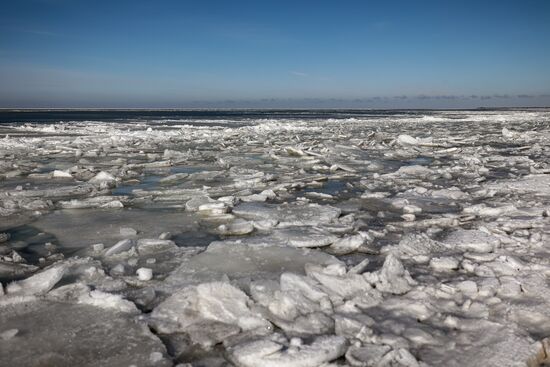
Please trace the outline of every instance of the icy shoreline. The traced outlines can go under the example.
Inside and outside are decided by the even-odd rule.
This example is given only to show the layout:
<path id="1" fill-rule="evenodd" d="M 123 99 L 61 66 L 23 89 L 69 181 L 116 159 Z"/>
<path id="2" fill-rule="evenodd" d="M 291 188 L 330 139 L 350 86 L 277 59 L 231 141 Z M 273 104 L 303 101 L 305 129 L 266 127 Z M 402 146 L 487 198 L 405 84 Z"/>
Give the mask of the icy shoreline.
<path id="1" fill-rule="evenodd" d="M 152 122 L 82 122 L 50 124 L 14 124 L 1 126 L 0 154 L 0 365 L 221 366 L 539 366 L 548 361 L 550 324 L 550 111 L 459 112 L 382 118 L 307 120 L 276 119 L 211 125 Z"/>

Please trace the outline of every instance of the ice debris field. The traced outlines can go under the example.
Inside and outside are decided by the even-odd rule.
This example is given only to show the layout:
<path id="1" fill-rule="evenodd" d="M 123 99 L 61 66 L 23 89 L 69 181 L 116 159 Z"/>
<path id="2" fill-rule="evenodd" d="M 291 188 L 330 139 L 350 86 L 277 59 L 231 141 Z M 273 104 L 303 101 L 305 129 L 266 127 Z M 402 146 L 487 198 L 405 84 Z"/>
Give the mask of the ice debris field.
<path id="1" fill-rule="evenodd" d="M 379 366 L 541 366 L 550 361 L 550 110 L 456 111 L 379 114 L 347 118 L 274 118 L 192 122 L 170 121 L 73 121 L 52 123 L 11 123 L 0 125 L 0 366 L 161 366 L 252 367 Z"/>

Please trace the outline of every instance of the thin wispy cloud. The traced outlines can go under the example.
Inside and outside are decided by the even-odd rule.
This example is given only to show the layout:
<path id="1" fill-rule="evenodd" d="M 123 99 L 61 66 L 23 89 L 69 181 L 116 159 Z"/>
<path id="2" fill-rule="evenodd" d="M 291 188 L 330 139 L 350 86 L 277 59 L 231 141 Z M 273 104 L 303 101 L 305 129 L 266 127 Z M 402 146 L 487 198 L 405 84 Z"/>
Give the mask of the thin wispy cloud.
<path id="1" fill-rule="evenodd" d="M 309 77 L 309 74 L 303 72 L 295 71 L 291 71 L 290 74 L 295 76 L 302 77 Z"/>
<path id="2" fill-rule="evenodd" d="M 32 27 L 16 27 L 7 26 L 2 28 L 9 32 L 14 32 L 24 34 L 40 36 L 49 37 L 57 37 L 64 36 L 64 34 L 53 31 L 47 29 L 35 28 L 31 26 Z"/>
<path id="3" fill-rule="evenodd" d="M 62 34 L 54 32 L 44 30 L 30 29 L 22 29 L 21 32 L 35 35 L 42 36 L 53 37 L 57 37 L 62 36 Z"/>

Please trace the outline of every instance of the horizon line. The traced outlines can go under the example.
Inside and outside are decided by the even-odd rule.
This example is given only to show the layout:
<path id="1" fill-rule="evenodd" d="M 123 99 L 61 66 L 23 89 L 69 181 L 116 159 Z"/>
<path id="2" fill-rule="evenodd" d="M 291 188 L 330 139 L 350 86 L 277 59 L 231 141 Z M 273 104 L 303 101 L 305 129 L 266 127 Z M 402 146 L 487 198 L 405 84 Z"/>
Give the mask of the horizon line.
<path id="1" fill-rule="evenodd" d="M 531 109 L 550 109 L 550 105 L 544 106 L 521 106 L 483 106 L 455 108 L 431 108 L 413 107 L 409 108 L 397 107 L 308 107 L 0 107 L 0 111 L 4 112 L 9 111 L 13 112 L 34 111 L 126 111 L 204 111 L 209 110 L 213 111 L 250 110 L 264 110 L 268 111 L 287 110 L 363 110 L 367 111 L 372 110 L 420 110 L 447 111 L 470 110 L 482 110 Z"/>

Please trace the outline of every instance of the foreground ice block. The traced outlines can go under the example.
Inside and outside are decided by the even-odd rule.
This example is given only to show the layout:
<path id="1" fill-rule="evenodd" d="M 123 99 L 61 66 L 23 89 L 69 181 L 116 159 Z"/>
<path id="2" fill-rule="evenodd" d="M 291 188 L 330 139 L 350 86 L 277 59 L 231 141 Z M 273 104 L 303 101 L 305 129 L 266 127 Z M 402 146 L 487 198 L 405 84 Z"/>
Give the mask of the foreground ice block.
<path id="1" fill-rule="evenodd" d="M 158 331 L 164 333 L 185 332 L 189 326 L 207 320 L 214 321 L 237 326 L 245 331 L 260 328 L 271 329 L 271 324 L 260 315 L 249 307 L 251 301 L 245 293 L 228 283 L 218 282 L 211 282 L 185 288 L 175 293 L 154 309 L 151 318 L 151 322 Z"/>
<path id="2" fill-rule="evenodd" d="M 18 328 L 18 333 L 9 339 L 0 341 L 0 366 L 81 366 L 85 367 L 102 366 L 126 366 L 167 367 L 172 366 L 163 344 L 147 327 L 144 323 L 137 321 L 134 316 L 101 307 L 90 305 L 62 303 L 42 300 L 11 306 L 5 306 L 0 309 L 0 324 L 3 330 Z M 155 359 L 151 359 L 153 352 Z"/>
<path id="3" fill-rule="evenodd" d="M 228 349 L 228 353 L 229 359 L 239 367 L 316 367 L 336 359 L 345 353 L 347 346 L 347 342 L 345 338 L 338 336 L 322 336 L 313 340 L 312 344 L 294 345 L 286 346 L 280 342 L 271 340 L 266 338 L 237 345 Z"/>
<path id="4" fill-rule="evenodd" d="M 40 272 L 26 279 L 8 284 L 6 290 L 8 294 L 27 295 L 39 295 L 47 293 L 50 290 L 61 280 L 67 269 L 66 265 L 60 264 L 62 265 L 56 265 Z"/>
<path id="5" fill-rule="evenodd" d="M 161 287 L 169 292 L 185 287 L 186 285 L 219 280 L 226 276 L 233 280 L 254 278 L 258 279 L 277 279 L 284 271 L 290 271 L 300 274 L 304 274 L 304 266 L 309 263 L 322 265 L 337 264 L 341 262 L 335 257 L 315 249 L 306 249 L 283 246 L 275 246 L 267 244 L 255 244 L 238 240 L 218 241 L 211 243 L 205 251 L 188 259 L 184 259 L 181 265 L 166 278 Z"/>

